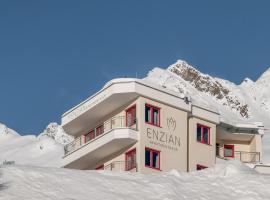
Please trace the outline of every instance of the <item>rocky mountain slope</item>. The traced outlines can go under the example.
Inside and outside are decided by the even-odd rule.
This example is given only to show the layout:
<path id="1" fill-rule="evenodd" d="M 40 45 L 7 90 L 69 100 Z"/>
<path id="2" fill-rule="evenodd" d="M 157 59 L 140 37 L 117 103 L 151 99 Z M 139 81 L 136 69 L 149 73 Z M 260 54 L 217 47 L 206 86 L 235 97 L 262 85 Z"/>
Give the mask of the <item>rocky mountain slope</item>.
<path id="1" fill-rule="evenodd" d="M 270 68 L 255 82 L 248 78 L 246 78 L 239 86 L 229 81 L 206 74 L 201 72 L 186 62 L 179 59 L 177 62 L 171 65 L 167 69 L 155 68 L 149 72 L 145 80 L 161 85 L 161 86 L 178 92 L 184 96 L 190 97 L 194 103 L 216 110 L 221 114 L 223 122 L 224 121 L 235 123 L 243 122 L 260 124 L 261 121 L 268 130 L 270 127 Z M 263 157 L 270 163 L 270 136 L 267 130 L 263 139 L 264 147 L 264 153 Z"/>

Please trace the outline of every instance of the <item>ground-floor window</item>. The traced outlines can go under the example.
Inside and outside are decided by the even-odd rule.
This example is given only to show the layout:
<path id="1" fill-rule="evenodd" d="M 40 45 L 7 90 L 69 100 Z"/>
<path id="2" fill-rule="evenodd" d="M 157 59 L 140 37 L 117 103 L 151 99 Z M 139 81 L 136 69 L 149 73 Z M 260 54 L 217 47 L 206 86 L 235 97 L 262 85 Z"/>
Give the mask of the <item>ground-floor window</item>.
<path id="1" fill-rule="evenodd" d="M 224 157 L 232 157 L 233 159 L 234 155 L 234 145 L 224 145 Z"/>
<path id="2" fill-rule="evenodd" d="M 202 170 L 208 168 L 205 166 L 197 164 L 196 169 L 197 167 L 197 171 Z"/>
<path id="3" fill-rule="evenodd" d="M 160 170 L 160 151 L 152 149 L 146 147 L 145 150 L 145 166 L 148 167 L 155 169 L 156 169 Z"/>
<path id="4" fill-rule="evenodd" d="M 205 126 L 200 124 L 197 124 L 197 141 L 201 143 L 210 145 L 210 127 Z"/>
<path id="5" fill-rule="evenodd" d="M 125 169 L 127 171 L 131 170 L 135 168 L 136 168 L 136 149 L 134 149 L 129 151 L 124 155 L 126 155 L 125 158 L 126 156 L 125 160 L 126 158 Z"/>

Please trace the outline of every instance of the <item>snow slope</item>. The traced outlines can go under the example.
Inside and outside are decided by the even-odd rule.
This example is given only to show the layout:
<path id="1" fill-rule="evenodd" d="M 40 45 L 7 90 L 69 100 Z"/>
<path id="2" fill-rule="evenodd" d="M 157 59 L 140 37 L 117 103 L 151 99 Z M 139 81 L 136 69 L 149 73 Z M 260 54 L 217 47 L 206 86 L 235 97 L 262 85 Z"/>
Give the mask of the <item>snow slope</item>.
<path id="1" fill-rule="evenodd" d="M 64 169 L 17 166 L 7 166 L 0 168 L 0 172 L 2 176 L 0 180 L 5 186 L 3 190 L 0 190 L 0 200 L 20 200 L 22 199 L 35 200 L 39 199 L 46 200 L 101 200 L 119 200 L 123 199 L 136 200 L 156 200 L 160 199 L 165 200 L 191 199 L 202 200 L 212 199 L 227 200 L 256 200 L 269 199 L 270 195 L 270 180 L 269 176 L 259 174 L 239 162 L 234 161 L 223 164 L 218 164 L 213 168 L 190 173 L 181 173 L 174 170 L 167 173 L 162 172 L 154 174 L 146 174 L 122 172 L 118 173 L 106 171 L 85 171 Z"/>
<path id="2" fill-rule="evenodd" d="M 170 65 L 167 69 L 155 68 L 149 72 L 147 77 L 144 80 L 161 85 L 161 86 L 178 92 L 184 96 L 190 97 L 193 103 L 201 105 L 215 110 L 221 113 L 221 120 L 227 122 L 236 124 L 241 123 L 253 123 L 260 124 L 259 122 L 263 123 L 266 129 L 270 129 L 270 68 L 255 82 L 248 78 L 246 78 L 239 86 L 229 81 L 206 74 L 199 71 L 194 67 L 190 65 L 186 62 L 179 59 L 175 64 Z M 268 130 L 264 136 L 263 141 L 263 162 L 270 162 L 270 131 Z"/>
<path id="3" fill-rule="evenodd" d="M 17 164 L 24 165 L 55 167 L 60 166 L 61 159 L 64 153 L 63 145 L 70 142 L 73 139 L 65 133 L 61 126 L 60 126 L 55 123 L 50 123 L 47 127 L 39 136 L 31 135 L 22 136 L 0 123 L 0 163 L 13 161 Z"/>

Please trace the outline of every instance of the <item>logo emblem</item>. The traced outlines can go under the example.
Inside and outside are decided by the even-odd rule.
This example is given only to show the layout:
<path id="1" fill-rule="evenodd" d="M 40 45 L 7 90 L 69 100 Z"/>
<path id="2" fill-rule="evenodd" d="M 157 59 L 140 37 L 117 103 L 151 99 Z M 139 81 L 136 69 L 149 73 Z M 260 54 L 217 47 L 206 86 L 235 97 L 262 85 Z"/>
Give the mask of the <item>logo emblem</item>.
<path id="1" fill-rule="evenodd" d="M 176 128 L 176 123 L 175 119 L 171 117 L 172 118 L 167 118 L 167 126 L 170 132 L 174 132 Z"/>

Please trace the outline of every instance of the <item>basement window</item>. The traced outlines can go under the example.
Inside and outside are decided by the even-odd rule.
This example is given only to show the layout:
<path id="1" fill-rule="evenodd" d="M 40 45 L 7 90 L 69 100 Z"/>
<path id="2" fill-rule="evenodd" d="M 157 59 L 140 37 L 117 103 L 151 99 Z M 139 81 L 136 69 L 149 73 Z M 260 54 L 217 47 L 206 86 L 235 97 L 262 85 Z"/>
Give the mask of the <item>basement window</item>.
<path id="1" fill-rule="evenodd" d="M 151 168 L 155 169 L 160 170 L 160 151 L 154 150 L 155 149 L 145 148 L 145 166 Z"/>
<path id="2" fill-rule="evenodd" d="M 208 168 L 205 166 L 201 165 L 197 164 L 196 167 L 197 171 L 198 171 Z"/>
<path id="3" fill-rule="evenodd" d="M 205 126 L 200 124 L 197 124 L 197 141 L 201 143 L 210 145 L 210 127 Z"/>
<path id="4" fill-rule="evenodd" d="M 230 157 L 234 158 L 234 145 L 224 145 L 224 157 Z"/>
<path id="5" fill-rule="evenodd" d="M 160 108 L 152 106 L 153 105 L 146 104 L 145 107 L 145 122 L 152 125 L 156 126 L 160 126 Z"/>

